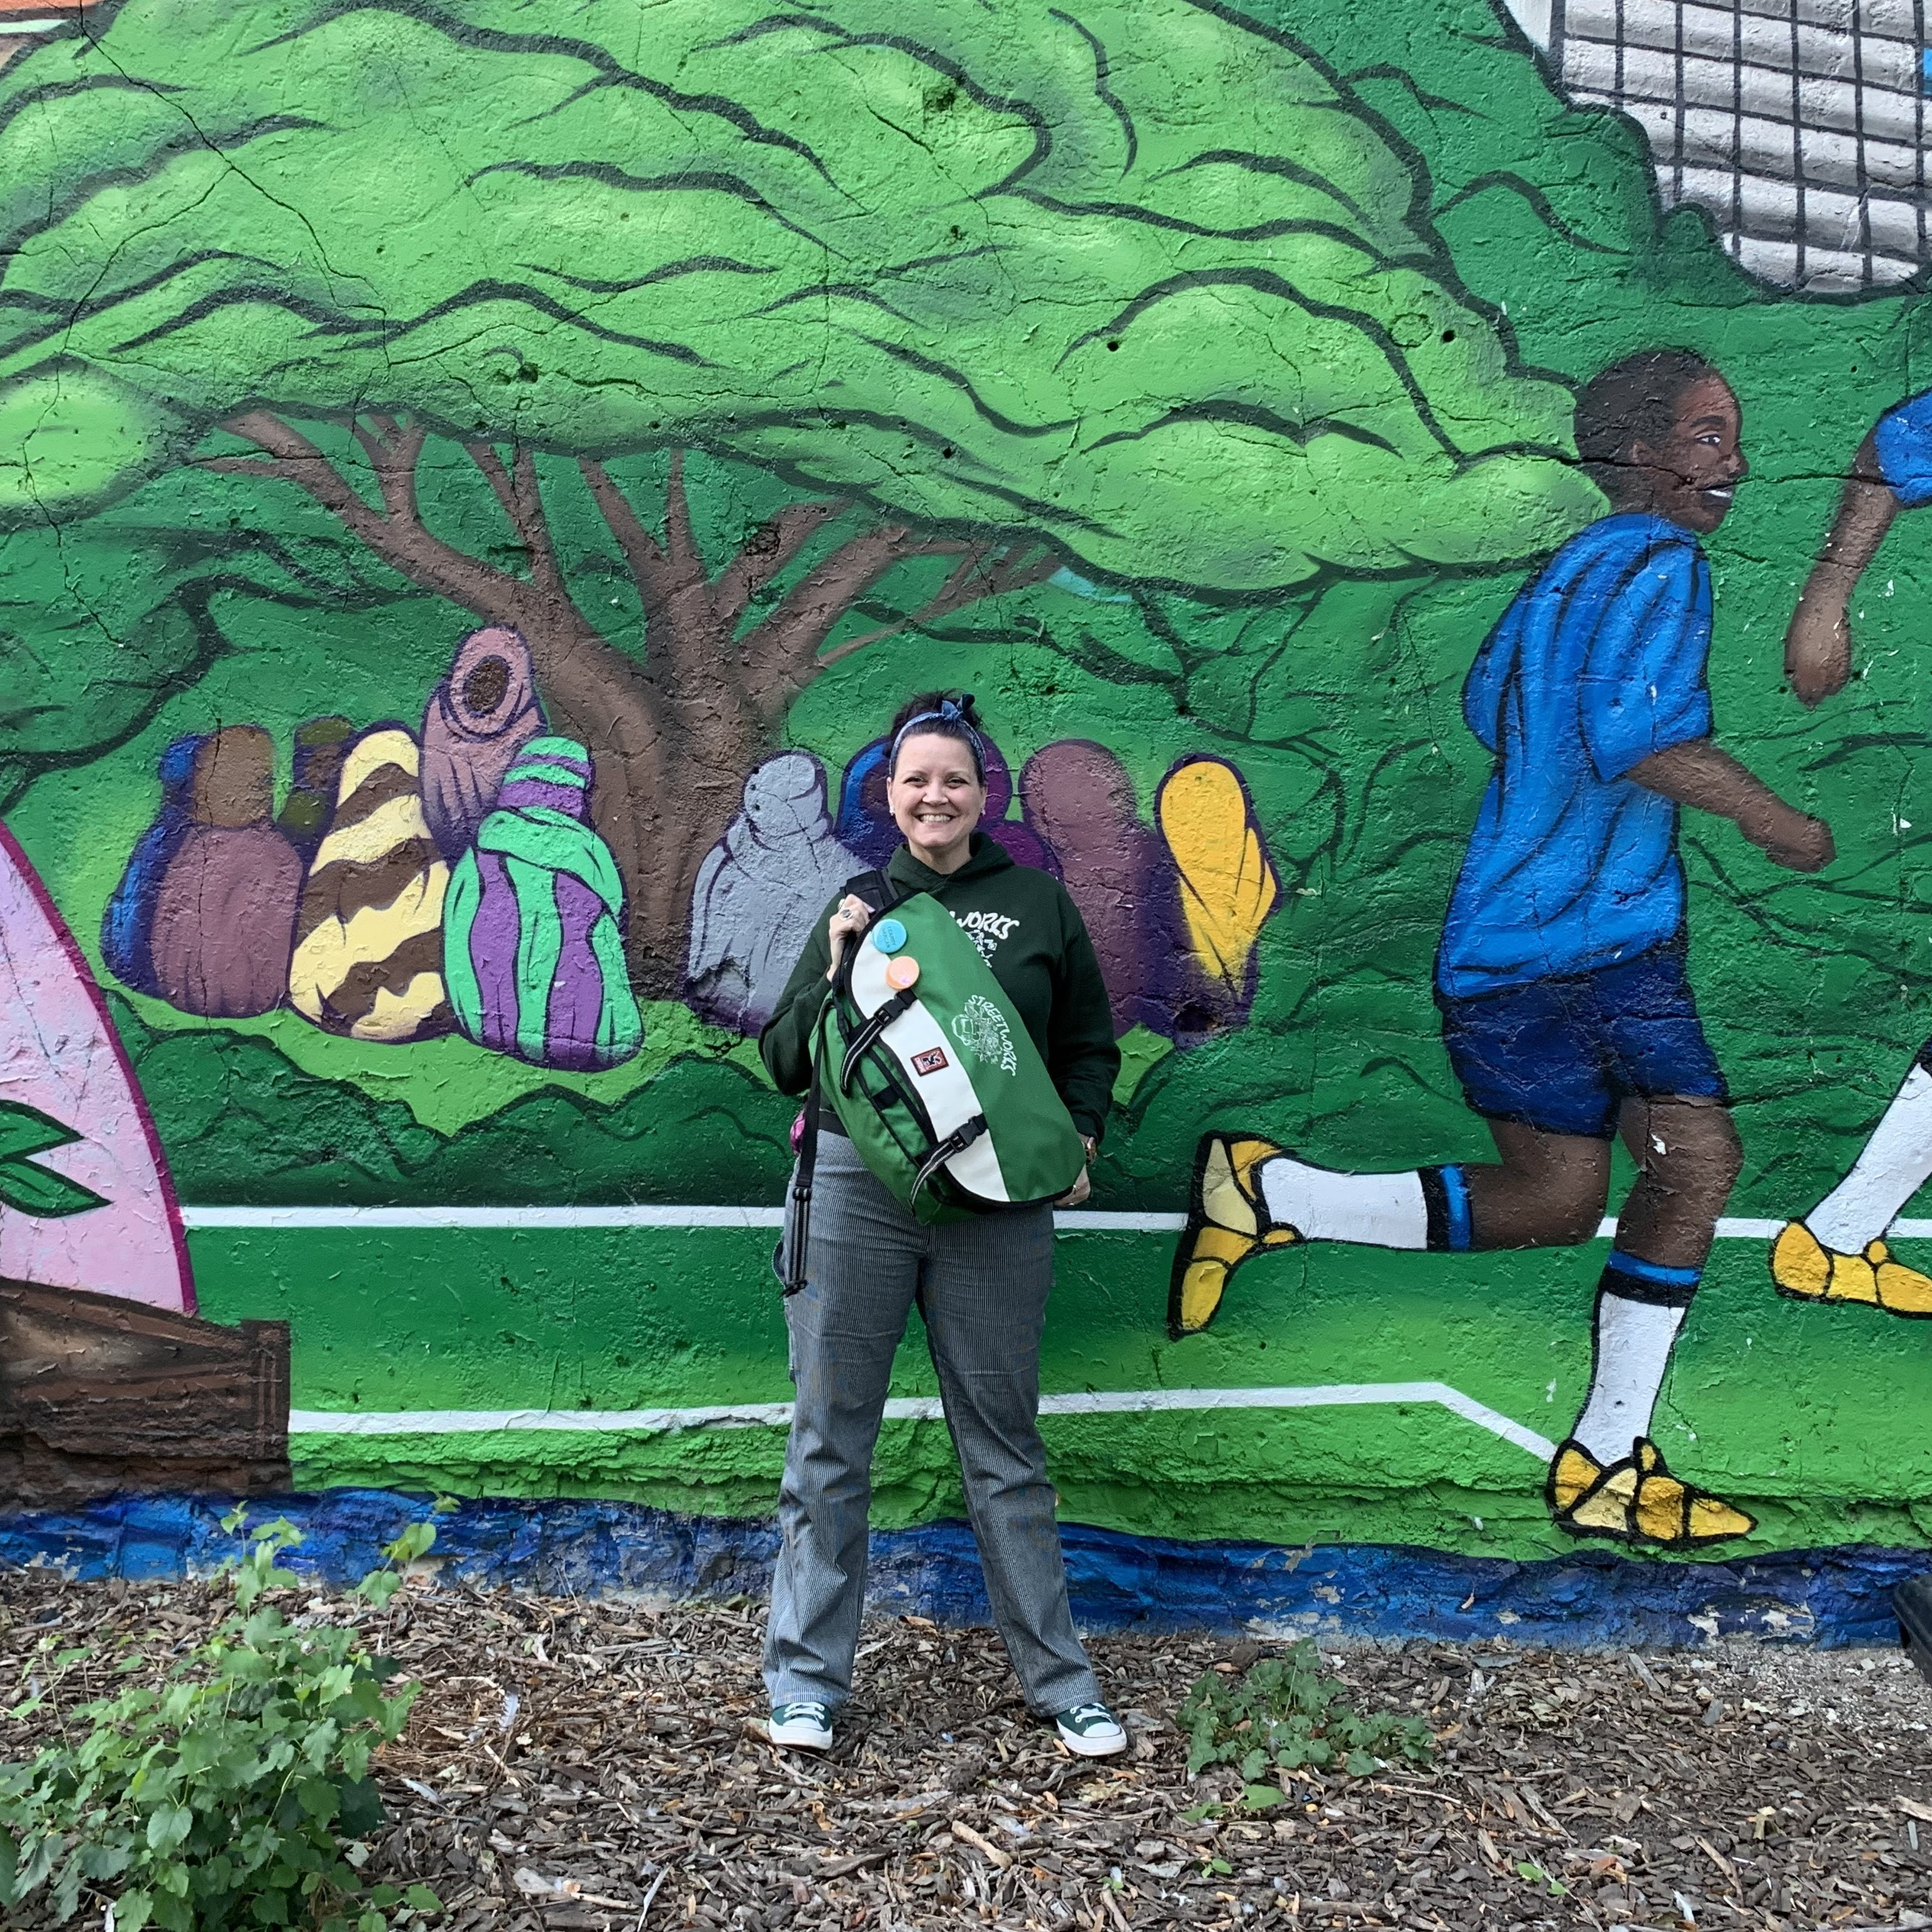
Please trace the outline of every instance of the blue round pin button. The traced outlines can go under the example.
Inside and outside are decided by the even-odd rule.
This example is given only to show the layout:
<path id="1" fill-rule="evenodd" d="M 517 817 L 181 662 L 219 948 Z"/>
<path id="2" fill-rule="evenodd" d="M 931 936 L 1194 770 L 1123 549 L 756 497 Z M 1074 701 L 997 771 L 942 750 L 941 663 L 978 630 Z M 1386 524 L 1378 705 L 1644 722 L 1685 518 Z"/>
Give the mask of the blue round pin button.
<path id="1" fill-rule="evenodd" d="M 880 922 L 874 929 L 873 939 L 878 950 L 887 954 L 896 952 L 906 944 L 908 935 L 904 925 L 896 919 L 887 918 Z"/>

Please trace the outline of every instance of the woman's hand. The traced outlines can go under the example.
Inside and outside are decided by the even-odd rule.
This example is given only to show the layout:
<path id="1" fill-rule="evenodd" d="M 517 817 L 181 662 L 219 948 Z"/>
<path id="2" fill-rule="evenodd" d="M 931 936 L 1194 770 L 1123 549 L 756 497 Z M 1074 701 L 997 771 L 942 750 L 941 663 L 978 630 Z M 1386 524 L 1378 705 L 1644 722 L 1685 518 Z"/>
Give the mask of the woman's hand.
<path id="1" fill-rule="evenodd" d="M 1052 1204 L 1057 1208 L 1076 1208 L 1085 1202 L 1090 1196 L 1090 1166 L 1096 1150 L 1096 1142 L 1094 1138 L 1082 1134 L 1082 1138 L 1087 1160 L 1072 1186 Z"/>
<path id="2" fill-rule="evenodd" d="M 862 935 L 872 920 L 872 909 L 856 895 L 848 894 L 843 898 L 828 922 L 828 938 L 832 962 L 826 976 L 829 980 L 836 974 L 846 948 Z"/>

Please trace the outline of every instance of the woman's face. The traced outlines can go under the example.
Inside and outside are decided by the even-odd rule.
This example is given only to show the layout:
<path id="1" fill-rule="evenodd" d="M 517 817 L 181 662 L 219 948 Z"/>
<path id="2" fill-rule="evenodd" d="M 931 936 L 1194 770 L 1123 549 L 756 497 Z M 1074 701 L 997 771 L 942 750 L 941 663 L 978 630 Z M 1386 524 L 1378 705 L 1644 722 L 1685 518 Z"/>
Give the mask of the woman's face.
<path id="1" fill-rule="evenodd" d="M 968 843 L 983 812 L 986 795 L 967 745 L 950 736 L 919 734 L 908 737 L 901 746 L 889 787 L 892 818 L 915 856 L 934 870 L 947 870 L 968 850 Z"/>

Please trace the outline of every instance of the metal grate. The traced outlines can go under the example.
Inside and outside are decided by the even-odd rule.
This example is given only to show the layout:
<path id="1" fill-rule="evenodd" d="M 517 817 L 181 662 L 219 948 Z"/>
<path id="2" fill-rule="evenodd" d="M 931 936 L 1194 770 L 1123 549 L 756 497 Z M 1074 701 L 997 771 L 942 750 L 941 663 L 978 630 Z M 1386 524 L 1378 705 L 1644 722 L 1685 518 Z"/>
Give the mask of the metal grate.
<path id="1" fill-rule="evenodd" d="M 1548 58 L 1569 100 L 1616 106 L 1645 129 L 1664 206 L 1690 203 L 1708 211 L 1729 252 L 1748 272 L 1779 286 L 1824 294 L 1894 285 L 1916 275 L 1928 260 L 1924 0 L 1550 0 Z"/>

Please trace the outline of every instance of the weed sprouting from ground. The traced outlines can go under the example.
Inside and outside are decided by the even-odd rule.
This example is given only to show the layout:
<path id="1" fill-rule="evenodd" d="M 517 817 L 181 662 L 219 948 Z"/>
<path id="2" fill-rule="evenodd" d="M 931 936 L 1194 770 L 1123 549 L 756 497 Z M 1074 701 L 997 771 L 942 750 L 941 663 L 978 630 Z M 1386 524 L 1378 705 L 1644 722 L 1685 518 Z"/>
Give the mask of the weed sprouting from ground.
<path id="1" fill-rule="evenodd" d="M 1366 1776 L 1393 1761 L 1427 1765 L 1434 1754 L 1432 1734 L 1420 1719 L 1381 1712 L 1364 1714 L 1351 1706 L 1341 1681 L 1324 1672 L 1313 1642 L 1303 1639 L 1282 1656 L 1262 1659 L 1237 1678 L 1210 1670 L 1197 1680 L 1180 1707 L 1178 1721 L 1189 1738 L 1188 1772 L 1192 1777 L 1215 1765 L 1235 1765 L 1246 1789 L 1243 1802 L 1250 1809 L 1265 1809 L 1282 1802 L 1284 1793 L 1269 1774 L 1310 1768 Z"/>

